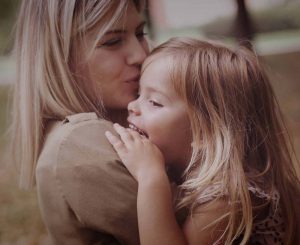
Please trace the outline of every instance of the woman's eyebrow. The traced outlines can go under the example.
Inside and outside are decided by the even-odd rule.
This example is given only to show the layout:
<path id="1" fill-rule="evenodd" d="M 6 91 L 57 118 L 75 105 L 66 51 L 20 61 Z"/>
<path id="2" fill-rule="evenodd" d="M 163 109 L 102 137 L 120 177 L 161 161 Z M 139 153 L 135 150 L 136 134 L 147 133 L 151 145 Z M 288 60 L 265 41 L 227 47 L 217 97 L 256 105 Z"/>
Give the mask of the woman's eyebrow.
<path id="1" fill-rule="evenodd" d="M 122 34 L 127 33 L 127 30 L 123 29 L 111 29 L 113 30 L 109 30 L 103 35 L 116 34 Z M 135 30 L 143 28 L 146 23 L 146 21 L 141 21 L 143 22 L 139 23 L 135 29 Z"/>
<path id="2" fill-rule="evenodd" d="M 114 29 L 116 30 L 111 30 L 107 31 L 104 35 L 115 34 L 122 34 L 126 33 L 126 31 L 121 29 Z"/>

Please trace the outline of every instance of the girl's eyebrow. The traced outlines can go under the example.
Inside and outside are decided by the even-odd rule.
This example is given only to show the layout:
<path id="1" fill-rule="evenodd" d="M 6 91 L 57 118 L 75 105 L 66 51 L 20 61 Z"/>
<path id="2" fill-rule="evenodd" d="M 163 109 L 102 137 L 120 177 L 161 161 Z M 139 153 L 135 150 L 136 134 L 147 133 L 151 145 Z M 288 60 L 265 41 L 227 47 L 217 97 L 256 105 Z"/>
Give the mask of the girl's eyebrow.
<path id="1" fill-rule="evenodd" d="M 127 33 L 127 30 L 121 29 L 111 29 L 113 30 L 109 30 L 103 35 L 116 34 L 123 34 Z M 138 24 L 138 25 L 135 29 L 135 30 L 143 28 L 146 23 L 146 21 L 142 21 L 142 22 Z"/>
<path id="2" fill-rule="evenodd" d="M 145 90 L 149 93 L 157 93 L 165 97 L 170 101 L 172 101 L 171 97 L 164 92 L 165 91 L 158 90 L 152 87 L 147 87 Z"/>

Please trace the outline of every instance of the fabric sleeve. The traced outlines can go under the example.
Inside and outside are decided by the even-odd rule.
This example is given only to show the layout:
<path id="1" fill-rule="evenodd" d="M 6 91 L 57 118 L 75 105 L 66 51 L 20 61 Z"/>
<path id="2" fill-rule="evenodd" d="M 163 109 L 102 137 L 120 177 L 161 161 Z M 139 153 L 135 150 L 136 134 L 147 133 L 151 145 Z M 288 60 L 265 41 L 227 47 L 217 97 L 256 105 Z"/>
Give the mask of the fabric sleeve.
<path id="1" fill-rule="evenodd" d="M 58 155 L 58 160 L 56 172 L 56 179 L 63 196 L 66 202 L 82 226 L 93 230 L 112 235 L 122 244 L 139 244 L 136 203 L 137 191 L 137 183 L 129 173 L 116 154 L 104 135 L 106 130 L 113 131 L 112 127 L 102 124 L 98 122 L 87 124 L 74 128 L 70 134 L 61 143 Z"/>

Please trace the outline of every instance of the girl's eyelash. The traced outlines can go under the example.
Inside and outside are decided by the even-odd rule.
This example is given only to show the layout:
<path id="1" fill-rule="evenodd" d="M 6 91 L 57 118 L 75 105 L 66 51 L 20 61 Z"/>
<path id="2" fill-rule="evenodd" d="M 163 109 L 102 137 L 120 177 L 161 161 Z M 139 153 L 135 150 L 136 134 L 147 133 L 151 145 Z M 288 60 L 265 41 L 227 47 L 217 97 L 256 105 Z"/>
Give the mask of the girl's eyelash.
<path id="1" fill-rule="evenodd" d="M 154 106 L 157 107 L 162 107 L 162 104 L 158 103 L 158 102 L 151 100 L 148 101 Z"/>

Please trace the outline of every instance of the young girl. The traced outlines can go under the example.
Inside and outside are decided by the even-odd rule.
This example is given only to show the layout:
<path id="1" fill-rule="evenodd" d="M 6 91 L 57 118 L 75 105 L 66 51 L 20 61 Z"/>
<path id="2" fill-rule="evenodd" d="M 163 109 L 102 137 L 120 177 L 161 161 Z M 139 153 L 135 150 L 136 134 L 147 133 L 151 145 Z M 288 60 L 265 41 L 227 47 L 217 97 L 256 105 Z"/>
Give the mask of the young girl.
<path id="1" fill-rule="evenodd" d="M 234 50 L 219 44 L 186 38 L 174 38 L 154 49 L 143 65 L 139 98 L 128 105 L 130 129 L 126 129 L 116 124 L 115 128 L 120 138 L 106 131 L 107 137 L 130 172 L 138 183 L 138 219 L 141 244 L 284 244 L 298 244 L 295 235 L 297 227 L 296 216 L 296 200 L 299 196 L 299 183 L 292 162 L 285 130 L 278 106 L 268 79 L 257 58 L 253 53 L 241 47 Z M 172 205 L 172 194 L 168 177 L 176 182 L 179 190 L 176 201 L 176 210 L 189 209 L 187 217 L 181 227 L 177 224 Z"/>

